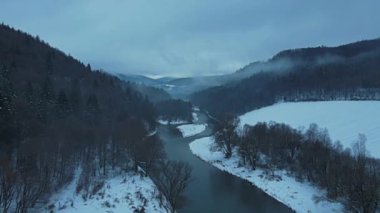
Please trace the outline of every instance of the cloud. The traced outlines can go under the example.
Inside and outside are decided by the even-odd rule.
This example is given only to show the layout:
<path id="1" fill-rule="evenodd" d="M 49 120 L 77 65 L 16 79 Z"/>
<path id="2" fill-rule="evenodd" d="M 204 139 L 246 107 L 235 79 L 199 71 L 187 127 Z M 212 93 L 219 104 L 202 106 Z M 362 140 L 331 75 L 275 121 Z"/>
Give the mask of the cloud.
<path id="1" fill-rule="evenodd" d="M 111 0 L 107 1 L 97 0 L 59 0 L 55 1 L 45 0 L 26 1 L 2 0 L 0 10 L 0 20 L 34 35 L 38 35 L 52 45 L 97 68 L 102 68 L 110 72 L 135 73 L 139 74 L 184 76 L 229 73 L 253 61 L 266 59 L 284 49 L 310 46 L 329 45 L 337 45 L 364 39 L 379 37 L 380 30 L 377 26 L 380 16 L 377 10 L 380 6 L 380 2 L 368 0 L 360 1 L 353 0 L 319 1 L 286 0 L 282 1 L 268 0 L 246 0 L 226 1 L 216 0 L 188 1 L 166 0 L 155 1 L 151 0 Z"/>

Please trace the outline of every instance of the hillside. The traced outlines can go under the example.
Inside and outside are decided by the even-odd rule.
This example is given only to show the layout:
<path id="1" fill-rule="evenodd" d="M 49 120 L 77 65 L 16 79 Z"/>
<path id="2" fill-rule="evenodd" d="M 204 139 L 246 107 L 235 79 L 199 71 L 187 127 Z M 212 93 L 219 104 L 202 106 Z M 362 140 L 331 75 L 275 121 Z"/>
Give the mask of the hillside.
<path id="1" fill-rule="evenodd" d="M 380 106 L 380 101 L 328 101 L 326 102 L 310 102 L 288 103 L 281 103 L 255 110 L 240 116 L 241 125 L 254 125 L 259 122 L 274 122 L 287 124 L 294 128 L 305 130 L 313 123 L 317 124 L 320 128 L 327 128 L 333 144 L 338 139 L 344 148 L 351 148 L 352 144 L 358 139 L 359 134 L 364 134 L 367 139 L 366 146 L 370 156 L 380 158 L 380 117 L 376 115 Z"/>
<path id="2" fill-rule="evenodd" d="M 104 179 L 118 168 L 124 171 L 135 171 L 139 164 L 150 159 L 151 164 L 144 166 L 147 172 L 157 159 L 163 159 L 164 153 L 159 139 L 154 136 L 147 139 L 148 132 L 156 128 L 156 116 L 154 106 L 137 91 L 117 78 L 102 71 L 93 71 L 91 67 L 52 47 L 39 39 L 5 25 L 0 25 L 0 190 L 1 204 L 0 212 L 26 212 L 37 203 L 45 203 L 49 195 L 72 180 L 77 167 L 83 168 L 75 189 L 77 194 L 85 199 L 94 188 L 99 187 L 99 179 Z M 150 151 L 145 147 L 153 147 Z"/>
<path id="3" fill-rule="evenodd" d="M 376 40 L 364 41 L 331 48 L 325 47 L 309 48 L 283 51 L 264 63 L 254 63 L 237 72 L 243 72 L 255 70 L 254 67 L 262 67 L 260 71 L 243 80 L 214 87 L 195 93 L 191 97 L 192 101 L 215 115 L 219 115 L 223 113 L 234 113 L 241 114 L 249 111 L 255 109 L 275 103 L 280 100 L 293 101 L 320 100 L 342 100 L 362 99 L 366 100 L 379 99 L 380 77 L 380 39 L 374 39 Z"/>

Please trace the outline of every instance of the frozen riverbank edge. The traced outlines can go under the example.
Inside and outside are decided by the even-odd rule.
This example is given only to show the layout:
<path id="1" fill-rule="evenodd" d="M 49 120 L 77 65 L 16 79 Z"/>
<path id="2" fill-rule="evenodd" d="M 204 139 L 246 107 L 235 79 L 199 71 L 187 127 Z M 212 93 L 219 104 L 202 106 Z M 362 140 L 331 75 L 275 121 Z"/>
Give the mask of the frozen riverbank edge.
<path id="1" fill-rule="evenodd" d="M 288 176 L 286 171 L 281 170 L 274 172 L 282 179 L 268 180 L 263 174 L 264 170 L 261 169 L 251 170 L 247 168 L 239 166 L 239 158 L 235 152 L 230 159 L 225 159 L 223 153 L 214 148 L 214 142 L 212 137 L 205 137 L 193 141 L 189 145 L 191 152 L 199 158 L 224 171 L 244 179 L 248 181 L 266 193 L 280 202 L 286 205 L 295 211 L 300 213 L 307 212 L 343 212 L 344 209 L 342 204 L 324 199 L 326 194 L 324 190 L 319 189 L 315 186 L 305 181 L 301 182 L 297 181 L 294 177 Z"/>

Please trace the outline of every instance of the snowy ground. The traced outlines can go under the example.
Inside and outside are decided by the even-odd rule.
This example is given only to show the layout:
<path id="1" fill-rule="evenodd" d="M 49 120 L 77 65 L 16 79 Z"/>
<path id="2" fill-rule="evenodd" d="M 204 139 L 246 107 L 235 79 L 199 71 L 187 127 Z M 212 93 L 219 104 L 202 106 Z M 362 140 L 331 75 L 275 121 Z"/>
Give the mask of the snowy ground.
<path id="1" fill-rule="evenodd" d="M 188 123 L 190 122 L 184 120 L 180 120 L 170 121 L 170 124 L 168 120 L 164 120 L 160 119 L 159 118 L 158 123 L 165 125 L 170 125 L 168 124 L 174 125 L 176 125 Z"/>
<path id="2" fill-rule="evenodd" d="M 74 181 L 52 197 L 49 204 L 55 203 L 55 212 L 64 213 L 102 213 L 106 212 L 113 213 L 133 213 L 135 209 L 141 209 L 144 205 L 145 212 L 166 212 L 165 207 L 161 207 L 157 198 L 158 192 L 150 178 L 141 178 L 140 176 L 132 174 L 114 177 L 106 180 L 103 188 L 90 199 L 84 200 L 81 195 L 77 195 L 75 191 L 78 178 L 78 174 L 74 180 Z"/>
<path id="3" fill-rule="evenodd" d="M 218 151 L 215 149 L 212 137 L 203 137 L 205 138 L 198 139 L 189 144 L 191 151 L 196 155 L 205 161 L 210 163 L 220 169 L 247 180 L 271 196 L 298 212 L 342 212 L 344 207 L 339 203 L 331 202 L 324 200 L 325 192 L 317 188 L 306 182 L 301 183 L 296 181 L 295 178 L 288 176 L 285 171 L 276 171 L 277 175 L 281 176 L 282 180 L 269 180 L 263 176 L 263 170 L 259 169 L 255 170 L 251 170 L 244 167 L 238 167 L 239 158 L 235 152 L 230 159 L 225 159 L 222 152 Z M 315 200 L 320 200 L 316 204 Z"/>
<path id="4" fill-rule="evenodd" d="M 207 124 L 188 124 L 184 125 L 181 125 L 177 127 L 182 134 L 183 137 L 188 137 L 196 135 L 202 132 L 206 129 Z"/>
<path id="5" fill-rule="evenodd" d="M 159 118 L 158 123 L 165 125 L 169 125 L 169 124 L 173 125 L 177 125 L 189 123 L 189 121 L 181 120 L 179 120 L 171 121 L 170 124 L 168 120 L 164 120 L 160 119 Z M 197 122 L 199 120 L 198 115 L 196 112 L 192 112 L 192 118 L 193 122 Z M 199 112 L 199 109 L 198 110 Z"/>
<path id="6" fill-rule="evenodd" d="M 195 112 L 192 113 L 193 121 L 193 122 L 197 122 L 199 120 L 198 116 L 199 115 Z"/>
<path id="7" fill-rule="evenodd" d="M 338 140 L 346 147 L 351 147 L 352 143 L 357 139 L 359 133 L 365 134 L 367 138 L 366 147 L 372 157 L 380 158 L 380 118 L 379 114 L 380 106 L 380 101 L 328 101 L 326 102 L 308 102 L 286 103 L 281 103 L 249 112 L 241 116 L 240 119 L 242 125 L 247 124 L 253 125 L 261 121 L 267 122 L 272 121 L 279 123 L 284 123 L 288 124 L 294 128 L 300 128 L 304 130 L 312 123 L 316 123 L 320 127 L 328 129 L 332 141 Z"/>

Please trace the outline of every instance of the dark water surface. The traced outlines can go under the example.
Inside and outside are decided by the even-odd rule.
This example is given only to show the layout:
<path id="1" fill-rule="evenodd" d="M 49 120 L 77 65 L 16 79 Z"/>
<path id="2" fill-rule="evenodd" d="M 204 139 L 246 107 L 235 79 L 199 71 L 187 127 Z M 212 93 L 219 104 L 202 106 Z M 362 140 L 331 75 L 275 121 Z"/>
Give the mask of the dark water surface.
<path id="1" fill-rule="evenodd" d="M 178 212 L 183 213 L 230 213 L 263 212 L 287 213 L 292 211 L 291 209 L 267 195 L 263 192 L 246 181 L 222 171 L 207 163 L 201 160 L 191 153 L 188 144 L 195 139 L 207 136 L 211 134 L 211 130 L 209 127 L 203 132 L 195 136 L 187 138 L 183 138 L 173 131 L 173 127 L 162 125 L 158 127 L 158 133 L 160 137 L 164 142 L 167 155 L 170 160 L 175 160 L 189 163 L 193 170 L 192 171 L 193 180 L 189 185 L 185 193 L 189 200 L 188 206 Z M 199 123 L 205 123 L 209 120 L 204 114 L 199 113 Z"/>

